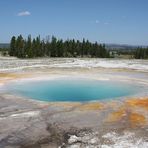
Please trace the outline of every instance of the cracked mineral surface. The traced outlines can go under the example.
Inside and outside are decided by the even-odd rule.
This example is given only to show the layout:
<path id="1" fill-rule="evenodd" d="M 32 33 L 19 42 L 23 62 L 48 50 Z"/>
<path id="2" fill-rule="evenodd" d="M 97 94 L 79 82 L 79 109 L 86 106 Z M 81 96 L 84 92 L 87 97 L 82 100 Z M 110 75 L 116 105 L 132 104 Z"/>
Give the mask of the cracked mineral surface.
<path id="1" fill-rule="evenodd" d="M 0 148 L 148 148 L 148 96 L 147 92 L 136 96 L 118 99 L 112 99 L 108 101 L 88 102 L 83 103 L 81 102 L 44 102 L 31 99 L 9 93 L 4 93 L 2 87 L 6 84 L 15 81 L 37 80 L 41 79 L 50 78 L 70 76 L 73 77 L 90 77 L 94 79 L 121 79 L 142 84 L 147 87 L 148 83 L 148 75 L 147 71 L 148 67 L 147 61 L 132 61 L 124 60 L 125 64 L 122 64 L 122 67 L 118 67 L 121 63 L 121 61 L 110 60 L 111 64 L 110 64 L 103 60 L 99 60 L 95 59 L 91 60 L 84 59 L 39 59 L 35 60 L 3 59 L 0 65 L 1 72 L 0 77 Z M 106 67 L 100 67 L 100 63 L 106 63 Z"/>

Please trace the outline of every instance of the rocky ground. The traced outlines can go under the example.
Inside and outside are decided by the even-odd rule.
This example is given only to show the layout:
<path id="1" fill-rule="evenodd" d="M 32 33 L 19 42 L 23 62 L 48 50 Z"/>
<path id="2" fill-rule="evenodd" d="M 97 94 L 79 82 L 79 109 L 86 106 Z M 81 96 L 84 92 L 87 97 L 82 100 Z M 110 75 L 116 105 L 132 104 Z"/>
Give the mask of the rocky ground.
<path id="1" fill-rule="evenodd" d="M 148 72 L 148 61 L 146 60 L 138 60 L 130 59 L 132 60 L 124 59 L 108 59 L 90 58 L 48 58 L 30 59 L 21 59 L 13 58 L 7 57 L 9 58 L 1 57 L 0 58 L 0 72 L 11 72 L 18 71 L 22 70 L 23 71 L 27 69 L 38 68 L 42 69 L 55 68 L 106 68 L 115 69 L 113 68 L 119 69 L 123 69 L 130 70 L 128 69 L 139 71 Z"/>
<path id="2" fill-rule="evenodd" d="M 97 148 L 116 147 L 147 148 L 148 146 L 148 98 L 136 99 L 127 100 L 123 102 L 117 101 L 106 103 L 101 102 L 89 103 L 49 103 L 39 102 L 10 95 L 1 95 L 0 100 L 0 147 L 3 148 L 7 147 L 12 148 L 56 148 L 60 147 L 73 148 L 83 148 L 88 147 Z"/>
<path id="3" fill-rule="evenodd" d="M 120 100 L 111 100 L 107 102 L 93 102 L 83 103 L 77 102 L 73 103 L 69 102 L 42 102 L 33 100 L 10 94 L 5 94 L 2 90 L 0 93 L 0 148 L 148 148 L 148 100 L 147 93 L 145 96 L 130 98 L 124 98 Z M 109 78 L 122 79 L 130 81 L 134 83 L 136 81 L 145 85 L 148 85 L 148 76 L 146 71 L 139 71 L 123 69 L 108 69 L 93 67 L 72 67 L 74 68 L 46 67 L 42 66 L 34 68 L 28 69 L 21 68 L 21 71 L 6 72 L 4 69 L 15 67 L 13 63 L 4 59 L 3 63 L 7 63 L 7 67 L 1 68 L 3 71 L 0 75 L 0 85 L 2 86 L 12 81 L 20 80 L 26 78 L 39 78 L 44 75 L 49 77 L 54 76 L 64 76 L 66 75 L 83 77 L 85 76 L 100 79 Z M 20 64 L 18 62 L 14 64 Z"/>

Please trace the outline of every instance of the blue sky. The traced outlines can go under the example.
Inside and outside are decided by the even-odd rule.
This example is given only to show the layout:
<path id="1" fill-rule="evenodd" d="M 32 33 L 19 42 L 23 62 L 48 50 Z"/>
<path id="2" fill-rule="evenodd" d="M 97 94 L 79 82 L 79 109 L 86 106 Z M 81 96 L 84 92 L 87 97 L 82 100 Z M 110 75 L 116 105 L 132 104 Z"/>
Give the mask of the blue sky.
<path id="1" fill-rule="evenodd" d="M 60 38 L 66 39 L 69 38 L 81 39 L 84 38 L 88 39 L 93 42 L 96 41 L 103 43 L 116 43 L 121 44 L 144 45 L 148 45 L 148 0 L 0 0 L 0 43 L 9 42 L 11 36 L 21 34 L 26 37 L 30 33 L 33 37 L 40 34 L 42 38 L 48 35 L 54 35 Z"/>

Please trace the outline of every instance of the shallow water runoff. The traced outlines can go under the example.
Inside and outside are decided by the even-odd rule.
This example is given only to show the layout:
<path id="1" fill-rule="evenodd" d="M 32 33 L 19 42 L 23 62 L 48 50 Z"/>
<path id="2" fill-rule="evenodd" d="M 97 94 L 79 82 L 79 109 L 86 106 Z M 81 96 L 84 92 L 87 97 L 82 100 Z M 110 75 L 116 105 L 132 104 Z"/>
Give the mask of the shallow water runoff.
<path id="1" fill-rule="evenodd" d="M 32 81 L 27 80 L 23 81 L 15 82 L 8 84 L 5 87 L 5 91 L 10 93 L 19 95 L 33 99 L 44 101 L 56 101 L 61 102 L 59 101 L 77 102 L 75 101 L 82 102 L 93 101 L 102 100 L 115 99 L 129 96 L 137 94 L 139 92 L 143 91 L 144 87 L 140 85 L 135 85 L 135 84 L 123 81 L 100 80 L 90 79 L 77 79 L 63 78 L 65 79 L 41 80 L 30 80 Z"/>

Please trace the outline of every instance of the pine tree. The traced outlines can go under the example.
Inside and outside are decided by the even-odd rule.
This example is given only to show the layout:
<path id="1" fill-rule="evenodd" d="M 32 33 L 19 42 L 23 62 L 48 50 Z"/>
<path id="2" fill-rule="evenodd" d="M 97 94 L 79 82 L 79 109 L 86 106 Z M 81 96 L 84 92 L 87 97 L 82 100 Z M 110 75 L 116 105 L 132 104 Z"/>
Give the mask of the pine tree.
<path id="1" fill-rule="evenodd" d="M 24 41 L 22 35 L 18 36 L 18 37 L 16 41 L 16 51 L 15 56 L 19 57 L 20 58 L 24 58 L 25 57 L 24 54 L 25 56 L 24 51 Z"/>
<path id="2" fill-rule="evenodd" d="M 10 46 L 9 55 L 11 56 L 15 56 L 16 52 L 16 37 L 14 35 L 11 39 Z"/>
<path id="3" fill-rule="evenodd" d="M 26 43 L 26 49 L 25 56 L 29 58 L 32 58 L 33 57 L 32 44 L 31 35 L 29 35 Z"/>
<path id="4" fill-rule="evenodd" d="M 51 45 L 51 57 L 56 57 L 57 55 L 57 47 L 56 44 L 57 46 L 57 41 L 56 37 L 52 36 Z"/>

